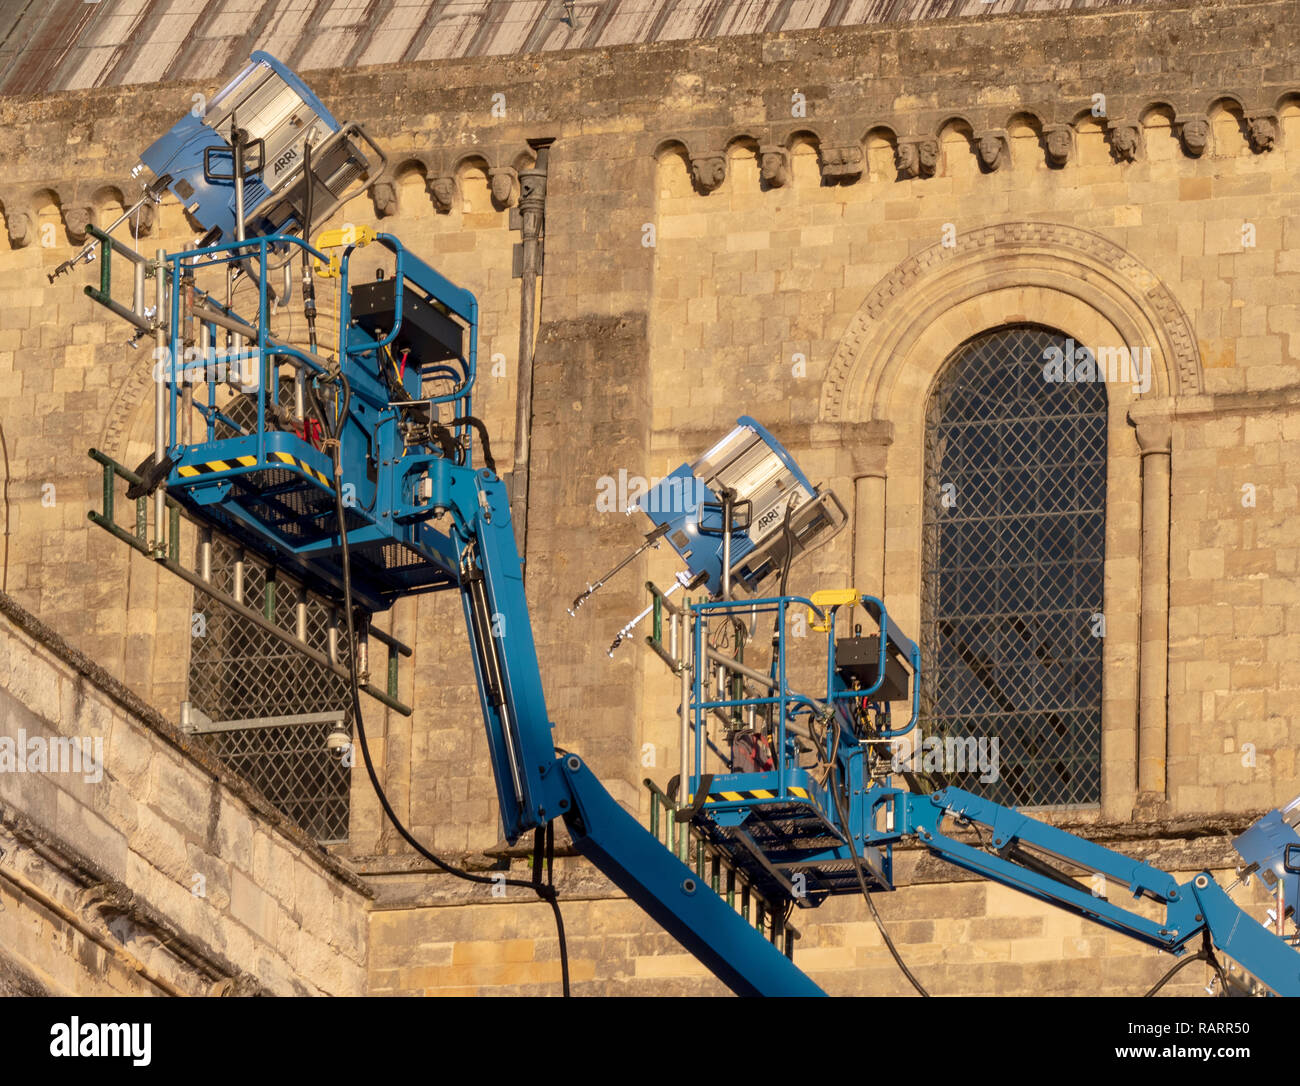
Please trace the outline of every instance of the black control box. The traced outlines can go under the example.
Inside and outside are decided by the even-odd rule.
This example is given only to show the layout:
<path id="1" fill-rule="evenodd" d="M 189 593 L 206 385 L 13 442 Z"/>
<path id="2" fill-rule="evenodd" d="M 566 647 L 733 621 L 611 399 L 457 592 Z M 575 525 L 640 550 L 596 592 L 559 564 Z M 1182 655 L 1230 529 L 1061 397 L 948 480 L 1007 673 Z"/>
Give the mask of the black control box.
<path id="1" fill-rule="evenodd" d="M 463 349 L 463 332 L 460 325 L 434 305 L 422 297 L 407 284 L 402 295 L 402 326 L 391 346 L 394 355 L 399 355 L 403 349 L 410 349 L 416 361 L 422 366 L 459 357 Z M 352 287 L 350 307 L 352 320 L 375 338 L 383 338 L 392 328 L 395 312 L 395 279 L 389 277 Z"/>
<path id="2" fill-rule="evenodd" d="M 861 689 L 869 689 L 877 681 L 880 658 L 880 640 L 878 636 L 858 636 L 837 639 L 835 650 L 835 665 L 838 673 L 850 686 L 855 679 Z M 903 663 L 892 650 L 887 650 L 884 682 L 871 699 L 883 702 L 909 701 L 909 675 Z"/>

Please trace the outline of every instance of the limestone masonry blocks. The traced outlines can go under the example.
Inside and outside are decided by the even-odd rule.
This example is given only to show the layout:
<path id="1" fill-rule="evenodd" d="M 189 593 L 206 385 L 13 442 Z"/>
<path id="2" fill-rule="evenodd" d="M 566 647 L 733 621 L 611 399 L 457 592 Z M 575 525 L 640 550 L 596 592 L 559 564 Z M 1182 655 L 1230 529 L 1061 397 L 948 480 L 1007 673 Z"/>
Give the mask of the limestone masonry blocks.
<path id="1" fill-rule="evenodd" d="M 1069 122 L 1046 121 L 1052 111 L 1026 106 L 1005 117 L 990 112 L 982 122 L 973 111 L 941 117 L 930 134 L 903 135 L 884 120 L 837 120 L 830 124 L 772 125 L 763 132 L 751 129 L 725 136 L 721 149 L 708 149 L 718 135 L 700 132 L 658 138 L 655 155 L 679 151 L 687 157 L 695 187 L 703 196 L 713 192 L 726 180 L 728 154 L 736 145 L 752 148 L 761 158 L 763 183 L 778 188 L 789 182 L 788 163 L 792 150 L 802 144 L 816 149 L 821 179 L 828 184 L 853 184 L 868 174 L 865 149 L 874 140 L 890 147 L 898 180 L 933 177 L 940 172 L 940 141 L 947 131 L 960 133 L 985 170 L 992 173 L 1005 165 L 1011 144 L 1007 129 L 1013 125 L 1030 134 L 1045 162 L 1058 169 L 1068 166 L 1080 126 L 1093 126 L 1103 131 L 1115 163 L 1131 163 L 1139 158 L 1146 128 L 1170 127 L 1187 158 L 1200 158 L 1211 144 L 1211 115 L 1225 110 L 1240 121 L 1242 153 L 1267 154 L 1279 140 L 1278 109 L 1300 98 L 1298 85 L 1272 98 L 1269 107 L 1247 109 L 1241 98 L 1225 92 L 1213 93 L 1201 112 L 1178 113 L 1166 98 L 1154 98 L 1129 110 L 1138 122 L 1094 115 L 1083 106 Z M 10 246 L 18 249 L 33 242 L 35 213 L 46 200 L 56 205 L 70 240 L 83 242 L 87 224 L 95 220 L 99 206 L 123 206 L 124 194 L 115 184 L 121 178 L 106 177 L 91 181 L 52 181 L 39 192 L 0 183 L 0 209 L 7 223 Z M 479 151 L 457 155 L 437 148 L 397 157 L 390 166 L 388 178 L 419 172 L 436 211 L 449 212 L 458 190 L 460 176 L 466 168 L 482 168 L 489 178 L 493 199 L 499 207 L 512 206 L 517 199 L 518 170 L 531 165 L 531 152 L 501 147 L 486 153 Z M 398 192 L 391 179 L 376 184 L 369 197 L 378 218 L 398 212 Z M 132 228 L 138 237 L 147 236 L 153 226 L 154 208 L 147 207 Z M 843 143 L 843 136 L 856 130 L 864 133 Z M 96 193 L 89 204 L 84 202 L 87 191 Z"/>
<path id="2" fill-rule="evenodd" d="M 635 522 L 595 507 L 601 477 L 661 476 L 707 448 L 745 412 L 763 421 L 849 507 L 851 526 L 796 574 L 797 588 L 854 586 L 881 595 L 909 634 L 920 622 L 926 397 L 945 360 L 969 338 L 1013 322 L 1046 323 L 1090 347 L 1150 347 L 1151 387 L 1108 386 L 1101 807 L 1046 816 L 1175 873 L 1231 867 L 1226 838 L 1300 788 L 1300 39 L 1298 0 L 1176 0 L 1158 5 L 494 58 L 305 73 L 329 108 L 360 122 L 390 156 L 390 174 L 333 220 L 380 225 L 480 300 L 477 408 L 502 464 L 512 461 L 520 317 L 511 223 L 537 136 L 554 136 L 546 198 L 546 264 L 538 315 L 528 547 L 530 607 L 556 743 L 581 754 L 628 808 L 644 815 L 644 776 L 665 783 L 677 744 L 676 694 L 649 653 L 605 659 L 610 636 L 644 605 L 644 582 L 672 577 L 671 556 L 652 551 L 571 620 L 564 604 L 636 542 Z M 167 129 L 214 80 L 0 100 L 0 418 L 8 446 L 9 594 L 171 719 L 184 696 L 193 592 L 85 521 L 99 483 L 83 453 L 91 444 L 134 466 L 150 448 L 153 390 L 146 355 L 124 345 L 130 331 L 82 295 L 98 266 L 46 283 L 87 228 L 133 200 L 127 179 L 141 140 Z M 210 948 L 214 927 L 225 933 L 228 989 L 252 969 L 282 988 L 293 971 L 321 990 L 554 992 L 558 954 L 550 911 L 532 897 L 460 898 L 416 863 L 385 822 L 363 773 L 354 774 L 349 842 L 334 849 L 380 890 L 358 938 L 356 889 L 225 784 L 119 705 L 111 792 L 97 808 L 52 786 L 0 792 L 2 805 L 76 829 L 117 874 L 86 872 L 68 855 L 18 872 L 95 928 L 126 915 L 113 879 Z M 1119 936 L 899 852 L 900 891 L 879 904 L 911 967 L 942 994 L 1132 992 L 1151 985 L 1168 963 Z M 437 594 L 403 601 L 380 623 L 415 648 L 401 691 L 413 718 L 369 710 L 366 719 L 388 795 L 416 836 L 455 859 L 498 844 L 495 798 L 457 599 Z M 567 858 L 559 865 L 578 993 L 684 994 L 718 990 L 644 914 Z M 905 985 L 858 901 L 840 900 L 802 917 L 798 961 L 834 992 L 902 993 Z M 36 910 L 0 909 L 0 948 L 21 943 L 34 971 L 71 978 L 54 921 L 11 941 L 5 925 Z M 181 208 L 169 203 L 141 215 L 139 248 L 178 247 L 194 236 Z M 30 682 L 18 668 L 17 700 L 75 699 L 76 678 Z M 207 872 L 210 900 L 197 904 L 176 872 Z M 136 909 L 131 945 L 144 948 L 151 914 Z M 216 794 L 221 812 L 211 848 L 204 813 Z M 1205 982 L 1189 968 L 1175 982 L 1192 994 Z M 341 948 L 324 936 L 340 911 Z M 13 852 L 38 855 L 30 833 Z"/>

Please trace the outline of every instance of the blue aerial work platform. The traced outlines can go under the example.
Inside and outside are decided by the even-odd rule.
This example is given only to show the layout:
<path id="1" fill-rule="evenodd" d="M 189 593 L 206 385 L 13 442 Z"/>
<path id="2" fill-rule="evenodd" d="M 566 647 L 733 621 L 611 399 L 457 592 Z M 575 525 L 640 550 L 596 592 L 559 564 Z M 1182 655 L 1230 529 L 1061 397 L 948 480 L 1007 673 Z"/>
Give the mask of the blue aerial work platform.
<path id="1" fill-rule="evenodd" d="M 349 630 L 413 592 L 459 592 L 505 834 L 511 842 L 562 818 L 576 847 L 732 989 L 743 994 L 821 994 L 792 961 L 791 913 L 835 895 L 893 889 L 892 846 L 914 840 L 949 862 L 1177 955 L 1206 935 L 1271 992 L 1300 995 L 1300 954 L 1284 927 L 1300 893 L 1300 801 L 1268 816 L 1237 841 L 1243 856 L 1280 897 L 1275 932 L 1245 914 L 1206 872 L 1180 884 L 1170 875 L 957 788 L 922 794 L 897 786 L 892 744 L 914 730 L 920 710 L 921 654 L 876 598 L 847 587 L 798 596 L 786 590 L 792 566 L 836 535 L 848 518 L 830 490 L 813 484 L 774 436 L 747 415 L 698 460 L 675 471 L 639 503 L 653 526 L 635 555 L 666 540 L 687 568 L 616 636 L 611 654 L 641 620 L 652 622 L 647 644 L 669 668 L 680 695 L 679 774 L 655 794 L 649 831 L 613 800 L 577 755 L 554 747 L 507 495 L 473 404 L 478 308 L 474 297 L 409 252 L 395 236 L 352 227 L 315 236 L 312 225 L 374 176 L 357 126 L 342 125 L 277 61 L 259 54 L 201 118 L 185 119 L 144 158 L 155 174 L 145 198 L 177 193 L 208 232 L 195 246 L 145 257 L 104 231 L 91 231 L 102 255 L 100 283 L 86 292 L 153 340 L 157 382 L 154 455 L 134 473 L 103 457 L 106 509 L 92 519 L 270 630 L 274 599 L 260 616 L 238 589 L 228 593 L 179 563 L 176 522 L 182 513 L 288 576 L 343 611 Z M 395 709 L 397 643 L 390 638 L 388 690 L 369 686 L 361 636 L 321 660 Z M 276 332 L 278 316 L 292 304 L 291 271 L 300 263 L 306 336 Z M 339 303 L 323 345 L 317 341 L 316 282 L 336 283 Z M 116 481 L 126 479 L 138 513 L 134 534 L 113 520 Z M 1096 895 L 1078 872 L 1119 883 L 1143 908 Z M 114 297 L 112 266 L 126 259 L 133 274 L 131 303 Z M 383 258 L 362 277 L 352 271 L 359 249 Z M 235 304 L 235 285 L 254 284 L 256 307 Z M 573 601 L 575 610 L 630 558 Z M 957 831 L 979 827 L 976 845 Z"/>

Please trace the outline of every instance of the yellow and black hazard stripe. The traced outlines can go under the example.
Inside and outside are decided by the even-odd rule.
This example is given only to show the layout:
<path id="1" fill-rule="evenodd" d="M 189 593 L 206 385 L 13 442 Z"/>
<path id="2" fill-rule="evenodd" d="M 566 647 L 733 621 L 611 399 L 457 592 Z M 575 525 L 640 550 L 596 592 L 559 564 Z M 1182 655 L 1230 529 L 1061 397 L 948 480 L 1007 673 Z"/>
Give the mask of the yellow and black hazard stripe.
<path id="1" fill-rule="evenodd" d="M 761 799 L 762 800 L 777 799 L 777 792 L 773 790 L 751 790 L 747 791 L 732 791 L 710 792 L 706 798 L 706 803 L 729 802 L 734 802 Z M 807 790 L 800 787 L 790 786 L 787 791 L 790 796 L 807 800 L 811 798 Z"/>
<path id="2" fill-rule="evenodd" d="M 178 468 L 178 474 L 185 478 L 193 478 L 212 473 L 232 470 L 237 467 L 253 467 L 257 462 L 256 456 L 243 456 L 224 460 L 215 460 L 199 464 L 183 465 Z"/>
<path id="3" fill-rule="evenodd" d="M 296 466 L 309 476 L 328 488 L 332 488 L 332 483 L 330 478 L 312 467 L 304 461 L 285 452 L 275 451 L 270 454 L 271 459 L 287 465 Z"/>
<path id="4" fill-rule="evenodd" d="M 184 478 L 196 478 L 208 474 L 233 470 L 240 467 L 254 467 L 258 462 L 256 457 L 251 454 L 232 458 L 215 460 L 197 464 L 180 466 L 177 470 L 179 475 Z M 302 460 L 284 452 L 274 451 L 269 454 L 272 461 L 298 468 L 310 477 L 328 488 L 332 488 L 331 479 Z"/>

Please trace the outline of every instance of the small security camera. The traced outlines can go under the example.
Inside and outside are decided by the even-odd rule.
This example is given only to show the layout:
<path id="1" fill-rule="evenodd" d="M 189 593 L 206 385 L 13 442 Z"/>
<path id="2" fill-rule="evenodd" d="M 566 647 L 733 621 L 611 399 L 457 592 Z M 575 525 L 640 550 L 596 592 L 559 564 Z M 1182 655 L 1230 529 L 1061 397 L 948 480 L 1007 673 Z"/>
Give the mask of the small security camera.
<path id="1" fill-rule="evenodd" d="M 352 739 L 350 730 L 344 722 L 338 722 L 331 729 L 326 738 L 326 749 L 335 753 L 341 753 L 351 746 Z"/>

